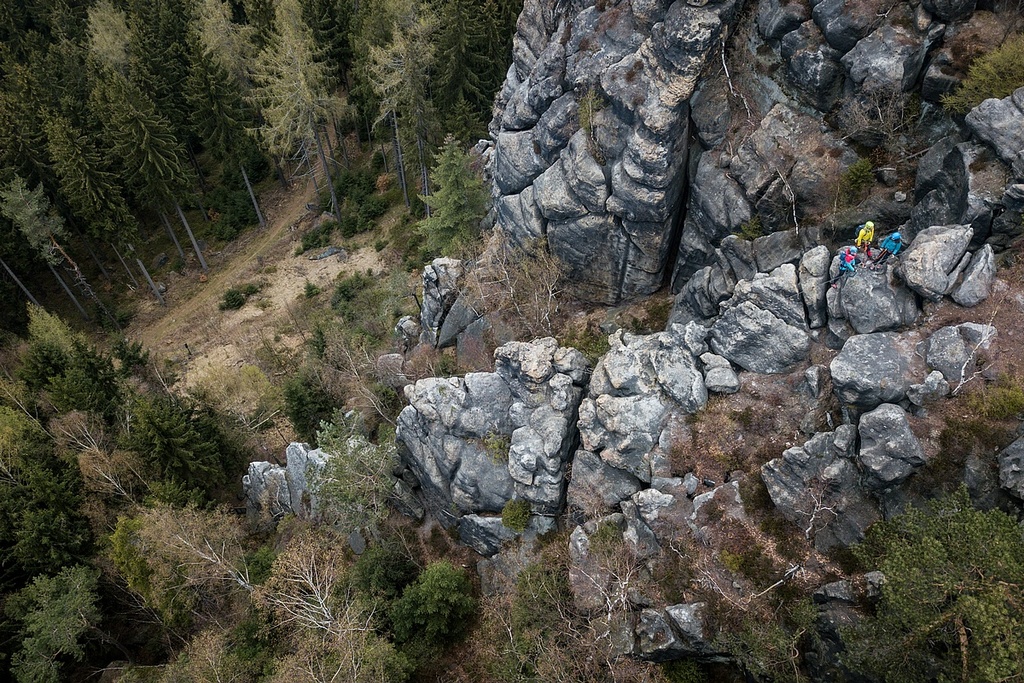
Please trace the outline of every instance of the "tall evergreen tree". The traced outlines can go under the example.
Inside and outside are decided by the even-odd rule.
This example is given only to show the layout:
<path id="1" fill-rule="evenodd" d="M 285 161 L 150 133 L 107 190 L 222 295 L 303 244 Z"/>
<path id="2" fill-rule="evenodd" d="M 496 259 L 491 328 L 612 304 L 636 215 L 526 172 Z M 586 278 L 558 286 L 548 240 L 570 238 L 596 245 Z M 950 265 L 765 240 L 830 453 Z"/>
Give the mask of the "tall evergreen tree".
<path id="1" fill-rule="evenodd" d="M 159 114 L 153 102 L 139 89 L 120 73 L 107 71 L 102 74 L 92 94 L 91 103 L 96 115 L 105 122 L 105 133 L 117 158 L 121 160 L 137 196 L 147 204 L 157 207 L 170 205 L 174 199 L 191 186 L 191 175 L 186 165 L 184 149 L 174 134 L 170 122 Z"/>
<path id="2" fill-rule="evenodd" d="M 220 158 L 226 157 L 239 143 L 244 133 L 245 114 L 241 97 L 224 68 L 211 56 L 201 53 L 195 53 L 193 66 L 187 80 L 187 98 L 192 111 L 192 127 L 204 146 Z"/>
<path id="3" fill-rule="evenodd" d="M 439 151 L 431 176 L 436 190 L 433 195 L 420 198 L 432 208 L 432 215 L 418 224 L 418 229 L 424 237 L 429 250 L 444 254 L 459 243 L 467 241 L 475 235 L 486 210 L 488 196 L 482 180 L 476 176 L 471 167 L 471 160 L 457 140 L 449 136 Z"/>
<path id="4" fill-rule="evenodd" d="M 47 136 L 47 147 L 60 183 L 61 191 L 73 210 L 87 221 L 91 232 L 95 236 L 117 241 L 133 239 L 135 229 L 135 221 L 124 198 L 118 177 L 109 167 L 100 149 L 61 115 L 55 114 L 48 118 L 45 125 Z"/>
<path id="5" fill-rule="evenodd" d="M 318 156 L 332 195 L 332 203 L 337 213 L 337 204 L 323 150 L 320 130 L 340 108 L 341 102 L 332 94 L 332 82 L 326 66 L 319 58 L 319 49 L 308 26 L 304 22 L 298 0 L 281 0 L 277 6 L 275 29 L 265 49 L 259 54 L 254 75 L 257 84 L 252 100 L 260 109 L 264 122 L 257 131 L 270 153 L 279 158 L 289 155 L 297 149 L 310 150 Z M 308 158 L 311 169 L 315 162 Z"/>

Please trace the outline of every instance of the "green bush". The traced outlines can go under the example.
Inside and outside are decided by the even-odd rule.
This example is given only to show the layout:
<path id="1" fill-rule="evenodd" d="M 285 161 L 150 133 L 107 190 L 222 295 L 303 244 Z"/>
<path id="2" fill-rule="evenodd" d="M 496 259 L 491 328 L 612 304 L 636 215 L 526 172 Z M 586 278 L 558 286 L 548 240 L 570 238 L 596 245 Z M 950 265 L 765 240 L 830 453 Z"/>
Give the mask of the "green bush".
<path id="1" fill-rule="evenodd" d="M 345 170 L 335 176 L 334 184 L 337 197 L 340 202 L 347 198 L 357 203 L 361 203 L 363 199 L 371 195 L 375 189 L 375 179 L 373 174 L 367 171 Z"/>
<path id="2" fill-rule="evenodd" d="M 330 246 L 332 232 L 338 227 L 338 223 L 333 220 L 325 220 L 317 227 L 310 230 L 303 235 L 301 241 L 301 250 L 297 253 L 303 253 L 312 249 L 323 248 Z"/>
<path id="3" fill-rule="evenodd" d="M 840 180 L 840 191 L 841 199 L 844 204 L 854 204 L 861 200 L 868 189 L 874 182 L 873 165 L 870 159 L 863 158 L 855 162 L 842 173 Z"/>
<path id="4" fill-rule="evenodd" d="M 471 585 L 467 575 L 446 561 L 432 563 L 420 575 L 415 582 L 407 587 L 400 598 L 394 604 L 391 614 L 396 642 L 405 643 L 416 640 L 427 646 L 441 646 L 458 640 L 467 631 L 471 617 L 476 607 L 476 602 L 471 593 Z"/>
<path id="5" fill-rule="evenodd" d="M 955 495 L 934 502 L 925 510 L 910 508 L 906 513 L 872 527 L 857 552 L 862 562 L 883 572 L 886 579 L 876 613 L 843 636 L 849 649 L 844 662 L 854 670 L 876 675 L 891 683 L 910 683 L 927 680 L 1010 681 L 1024 671 L 1024 644 L 1018 636 L 1024 631 L 1024 542 L 1017 521 L 999 510 L 983 512 L 972 508 L 966 488 L 962 487 Z"/>
<path id="6" fill-rule="evenodd" d="M 502 522 L 505 527 L 518 533 L 522 533 L 526 530 L 531 514 L 531 507 L 528 501 L 520 499 L 512 499 L 505 504 L 502 510 Z"/>
<path id="7" fill-rule="evenodd" d="M 351 579 L 355 588 L 361 592 L 372 597 L 391 601 L 399 597 L 407 587 L 415 581 L 419 572 L 418 567 L 396 543 L 386 543 L 371 546 L 357 559 L 352 569 Z"/>
<path id="8" fill-rule="evenodd" d="M 752 241 L 764 235 L 764 228 L 760 216 L 755 215 L 750 220 L 745 222 L 740 225 L 737 235 L 743 239 L 748 241 Z"/>
<path id="9" fill-rule="evenodd" d="M 360 205 L 358 213 L 360 220 L 366 222 L 372 222 L 384 215 L 389 210 L 389 203 L 386 198 L 376 195 L 372 195 L 365 198 Z"/>
<path id="10" fill-rule="evenodd" d="M 283 389 L 286 415 L 291 422 L 297 434 L 301 439 L 310 443 L 316 443 L 316 434 L 321 422 L 330 420 L 334 410 L 334 402 L 317 378 L 308 372 L 300 372 L 288 379 L 285 383 Z"/>
<path id="11" fill-rule="evenodd" d="M 942 101 L 945 108 L 952 112 L 965 114 L 988 98 L 1005 98 L 1024 85 L 1024 34 L 1009 39 L 999 47 L 973 61 L 968 70 L 968 75 L 954 92 L 943 96 Z"/>
<path id="12" fill-rule="evenodd" d="M 246 303 L 247 298 L 241 290 L 236 288 L 229 288 L 224 294 L 219 305 L 220 310 L 236 310 L 241 308 Z"/>

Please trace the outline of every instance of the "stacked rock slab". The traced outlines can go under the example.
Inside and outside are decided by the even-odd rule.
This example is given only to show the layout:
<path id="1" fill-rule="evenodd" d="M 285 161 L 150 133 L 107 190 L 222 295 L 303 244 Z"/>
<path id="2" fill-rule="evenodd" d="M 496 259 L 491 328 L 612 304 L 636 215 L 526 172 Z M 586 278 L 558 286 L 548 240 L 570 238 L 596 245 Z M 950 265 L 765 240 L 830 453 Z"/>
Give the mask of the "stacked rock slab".
<path id="1" fill-rule="evenodd" d="M 311 449 L 308 444 L 292 442 L 286 449 L 286 465 L 282 466 L 263 461 L 252 462 L 242 480 L 248 519 L 254 526 L 259 527 L 275 522 L 288 513 L 293 513 L 301 519 L 312 520 L 318 517 L 318 501 L 312 489 L 311 480 L 324 467 L 330 455 L 319 449 Z"/>
<path id="2" fill-rule="evenodd" d="M 470 373 L 463 377 L 422 379 L 404 390 L 409 404 L 398 417 L 396 439 L 404 471 L 401 478 L 418 490 L 428 510 L 447 526 L 455 525 L 464 515 L 497 514 L 511 498 L 527 500 L 536 515 L 555 515 L 560 511 L 564 497 L 565 465 L 576 437 L 576 416 L 589 366 L 582 354 L 574 349 L 559 347 L 555 339 L 547 338 L 529 342 L 512 342 L 495 349 L 495 373 Z M 485 532 L 488 525 L 476 521 L 474 534 Z"/>
<path id="3" fill-rule="evenodd" d="M 574 281 L 587 298 L 611 303 L 659 289 L 671 260 L 687 158 L 688 102 L 703 68 L 735 11 L 737 2 L 610 2 L 587 6 L 550 0 L 526 0 L 513 45 L 513 62 L 499 97 L 491 132 L 495 141 L 493 168 L 497 225 L 517 243 L 545 235 L 551 251 L 565 262 Z"/>

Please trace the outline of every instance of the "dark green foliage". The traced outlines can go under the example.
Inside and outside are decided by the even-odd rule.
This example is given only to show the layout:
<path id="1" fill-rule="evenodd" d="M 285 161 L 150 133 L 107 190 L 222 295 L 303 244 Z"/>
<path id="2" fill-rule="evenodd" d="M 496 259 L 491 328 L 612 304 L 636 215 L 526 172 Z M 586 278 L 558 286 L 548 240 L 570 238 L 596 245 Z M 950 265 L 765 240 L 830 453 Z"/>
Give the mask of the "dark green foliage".
<path id="1" fill-rule="evenodd" d="M 6 606 L 7 612 L 21 622 L 22 628 L 21 650 L 13 656 L 12 671 L 20 683 L 56 683 L 66 679 L 65 669 L 68 663 L 82 661 L 85 657 L 84 638 L 101 620 L 97 591 L 99 571 L 79 565 L 64 569 L 54 577 L 39 576 L 27 587 L 18 593 Z"/>
<path id="2" fill-rule="evenodd" d="M 486 212 L 487 194 L 482 182 L 473 171 L 470 158 L 458 141 L 449 136 L 439 152 L 430 176 L 434 187 L 433 195 L 420 198 L 432 208 L 431 216 L 421 221 L 417 227 L 425 239 L 428 250 L 445 255 L 459 245 L 467 242 L 477 235 L 480 222 Z"/>
<path id="3" fill-rule="evenodd" d="M 231 188 L 225 185 L 219 185 L 210 192 L 207 196 L 208 207 L 213 218 L 212 232 L 219 239 L 227 241 L 235 238 L 245 229 L 258 223 L 258 219 L 248 193 L 244 186 Z"/>
<path id="4" fill-rule="evenodd" d="M 296 253 L 304 253 L 310 250 L 324 248 L 330 246 L 332 233 L 338 227 L 338 223 L 333 220 L 324 220 L 318 226 L 311 229 L 302 236 L 301 243 L 301 247 Z"/>
<path id="5" fill-rule="evenodd" d="M 560 611 L 564 605 L 571 604 L 572 596 L 566 573 L 558 567 L 545 564 L 531 564 L 521 571 L 516 582 L 516 590 L 511 609 L 511 621 L 513 630 L 517 636 L 544 637 L 558 634 L 564 626 Z"/>
<path id="6" fill-rule="evenodd" d="M 502 510 L 502 523 L 507 528 L 520 533 L 526 530 L 531 514 L 531 508 L 528 501 L 520 499 L 512 499 L 507 502 Z"/>
<path id="7" fill-rule="evenodd" d="M 227 474 L 235 467 L 234 449 L 222 433 L 216 418 L 209 410 L 175 398 L 141 399 L 137 406 L 135 425 L 127 444 L 160 473 L 160 478 L 189 490 L 200 490 L 208 493 L 225 482 Z"/>
<path id="8" fill-rule="evenodd" d="M 420 570 L 397 543 L 384 543 L 368 547 L 353 565 L 351 577 L 354 586 L 362 593 L 389 602 L 399 597 L 403 592 L 416 578 Z"/>
<path id="9" fill-rule="evenodd" d="M 254 283 L 249 283 L 238 287 L 231 287 L 225 292 L 219 305 L 220 310 L 236 310 L 244 306 L 248 298 L 259 292 L 260 286 Z"/>
<path id="10" fill-rule="evenodd" d="M 339 201 L 350 199 L 358 205 L 375 191 L 375 183 L 373 174 L 367 171 L 351 170 L 344 170 L 337 174 L 334 180 L 335 191 Z"/>
<path id="11" fill-rule="evenodd" d="M 476 606 L 468 576 L 461 570 L 454 567 L 446 561 L 432 563 L 420 575 L 415 582 L 407 587 L 400 598 L 394 603 L 391 615 L 395 639 L 399 643 L 408 643 L 415 640 L 429 647 L 443 646 L 459 639 L 467 630 Z"/>
<path id="12" fill-rule="evenodd" d="M 110 357 L 100 353 L 80 340 L 75 339 L 72 345 L 72 351 L 61 373 L 50 377 L 47 388 L 55 408 L 62 413 L 78 410 L 89 411 L 103 416 L 111 424 L 121 401 L 121 392 L 117 380 L 117 375 Z"/>
<path id="13" fill-rule="evenodd" d="M 365 298 L 365 294 L 372 288 L 376 281 L 373 277 L 360 273 L 356 273 L 341 280 L 336 285 L 332 297 L 331 304 L 335 311 L 344 318 L 350 318 L 355 314 L 361 299 Z"/>
<path id="14" fill-rule="evenodd" d="M 388 211 L 390 204 L 385 197 L 378 195 L 370 195 L 363 199 L 358 210 L 359 219 L 364 222 L 372 222 L 384 215 Z"/>
<path id="15" fill-rule="evenodd" d="M 701 667 L 694 660 L 676 660 L 678 661 L 667 662 L 662 669 L 669 683 L 707 683 L 708 677 Z"/>
<path id="16" fill-rule="evenodd" d="M 333 400 L 323 387 L 319 380 L 309 372 L 301 372 L 286 380 L 284 387 L 285 412 L 300 439 L 315 444 L 317 431 L 321 422 L 330 421 L 335 408 Z"/>
<path id="17" fill-rule="evenodd" d="M 15 580 L 38 573 L 53 573 L 85 556 L 90 548 L 91 536 L 87 523 L 80 511 L 82 503 L 82 483 L 77 465 L 61 459 L 55 454 L 47 436 L 40 427 L 21 414 L 0 405 L 0 440 L 4 449 L 4 466 L 11 474 L 0 478 L 0 557 L 5 570 L 0 577 L 0 586 Z"/>
<path id="18" fill-rule="evenodd" d="M 855 204 L 863 199 L 865 193 L 874 182 L 873 165 L 871 159 L 861 158 L 845 170 L 840 179 L 840 198 L 843 203 L 848 205 Z"/>
<path id="19" fill-rule="evenodd" d="M 1024 671 L 1024 644 L 1018 636 L 1024 631 L 1024 543 L 1017 521 L 998 510 L 983 512 L 972 508 L 965 488 L 955 494 L 937 501 L 924 510 L 915 509 L 871 528 L 857 552 L 864 564 L 881 570 L 886 577 L 876 615 L 848 633 L 849 652 L 844 660 L 851 666 L 894 683 L 908 683 L 926 680 L 1005 681 Z"/>
<path id="20" fill-rule="evenodd" d="M 250 582 L 254 585 L 259 585 L 263 583 L 270 577 L 271 573 L 272 565 L 276 555 L 273 548 L 269 545 L 262 545 L 245 556 L 245 565 L 248 569 Z"/>
<path id="21" fill-rule="evenodd" d="M 304 294 L 305 298 L 310 299 L 314 298 L 322 292 L 319 287 L 313 283 L 307 280 L 304 286 Z"/>

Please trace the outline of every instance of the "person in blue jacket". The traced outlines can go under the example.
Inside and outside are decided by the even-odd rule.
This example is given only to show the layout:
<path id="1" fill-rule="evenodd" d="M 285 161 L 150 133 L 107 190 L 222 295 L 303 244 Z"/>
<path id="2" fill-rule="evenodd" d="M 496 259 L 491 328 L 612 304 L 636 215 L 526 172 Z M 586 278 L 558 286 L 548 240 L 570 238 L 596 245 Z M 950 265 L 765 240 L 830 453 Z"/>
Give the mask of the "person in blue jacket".
<path id="1" fill-rule="evenodd" d="M 880 245 L 880 251 L 872 263 L 879 264 L 884 263 L 890 255 L 896 256 L 902 250 L 903 246 L 901 234 L 897 231 L 892 233 L 883 240 Z"/>
<path id="2" fill-rule="evenodd" d="M 857 247 L 846 247 L 840 255 L 839 260 L 839 270 L 838 275 L 831 281 L 832 287 L 837 287 L 840 280 L 844 279 L 844 275 L 848 277 L 852 277 L 856 275 L 856 256 L 858 252 Z"/>

